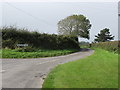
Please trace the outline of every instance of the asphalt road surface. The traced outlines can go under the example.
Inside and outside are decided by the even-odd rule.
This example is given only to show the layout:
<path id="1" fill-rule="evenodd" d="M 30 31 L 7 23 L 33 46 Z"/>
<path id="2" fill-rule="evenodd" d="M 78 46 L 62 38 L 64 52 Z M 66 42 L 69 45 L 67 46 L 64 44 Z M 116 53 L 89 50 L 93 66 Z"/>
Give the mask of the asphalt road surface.
<path id="1" fill-rule="evenodd" d="M 94 52 L 95 51 L 87 49 L 89 50 L 82 50 L 82 51 L 67 55 L 63 56 L 50 57 L 46 58 L 41 58 L 25 59 L 2 59 L 2 71 L 0 71 L 1 74 L 2 72 L 2 88 L 41 88 L 43 83 L 44 79 L 48 73 L 49 73 L 51 69 L 55 67 L 56 65 L 61 64 L 72 61 L 81 59 L 86 57 L 89 56 L 94 53 Z"/>

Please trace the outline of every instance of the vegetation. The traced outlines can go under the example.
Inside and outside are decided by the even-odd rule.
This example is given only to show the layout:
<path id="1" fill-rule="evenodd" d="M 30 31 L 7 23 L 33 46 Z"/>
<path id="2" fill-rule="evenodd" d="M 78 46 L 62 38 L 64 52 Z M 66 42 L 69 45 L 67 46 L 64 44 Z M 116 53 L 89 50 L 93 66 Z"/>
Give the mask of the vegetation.
<path id="1" fill-rule="evenodd" d="M 90 48 L 88 47 L 90 43 L 89 42 L 81 41 L 80 43 L 79 41 L 80 48 Z"/>
<path id="2" fill-rule="evenodd" d="M 31 47 L 42 49 L 57 49 L 55 50 L 64 49 L 79 49 L 79 47 L 78 38 L 75 36 L 64 35 L 48 34 L 43 33 L 43 34 L 36 32 L 31 32 L 25 29 L 19 29 L 15 27 L 4 27 L 0 30 L 2 30 L 2 36 L 3 40 L 2 47 L 5 48 L 7 47 L 8 48 L 12 49 L 19 48 L 15 45 L 20 44 L 27 44 Z"/>
<path id="3" fill-rule="evenodd" d="M 91 43 L 88 42 L 82 41 L 78 43 L 81 45 L 89 45 Z"/>
<path id="4" fill-rule="evenodd" d="M 93 55 L 83 59 L 71 62 L 65 64 L 59 65 L 50 72 L 43 85 L 43 88 L 118 88 L 118 55 L 101 49 L 96 49 L 94 54 Z"/>
<path id="5" fill-rule="evenodd" d="M 96 37 L 95 41 L 98 42 L 104 42 L 109 41 L 114 39 L 114 36 L 110 35 L 109 29 L 106 28 L 102 30 L 101 29 L 100 34 L 94 36 Z"/>
<path id="6" fill-rule="evenodd" d="M 0 48 L 0 58 L 2 58 L 2 50 Z"/>
<path id="7" fill-rule="evenodd" d="M 0 50 L 2 47 L 2 32 L 0 30 Z"/>
<path id="8" fill-rule="evenodd" d="M 93 43 L 92 46 L 93 47 L 100 48 L 110 51 L 117 53 L 120 53 L 120 41 L 110 41 L 108 42 Z"/>
<path id="9" fill-rule="evenodd" d="M 75 52 L 77 51 L 75 50 L 35 50 L 35 49 L 31 51 L 27 49 L 23 50 L 25 49 L 3 49 L 2 52 L 2 58 L 33 58 L 48 57 L 57 56 L 69 54 Z"/>
<path id="10" fill-rule="evenodd" d="M 58 22 L 58 33 L 64 35 L 69 35 L 78 36 L 89 39 L 89 30 L 91 27 L 91 25 L 89 19 L 88 20 L 85 16 L 81 15 L 74 15 L 70 16 L 66 17 L 68 18 L 62 19 L 62 20 Z"/>

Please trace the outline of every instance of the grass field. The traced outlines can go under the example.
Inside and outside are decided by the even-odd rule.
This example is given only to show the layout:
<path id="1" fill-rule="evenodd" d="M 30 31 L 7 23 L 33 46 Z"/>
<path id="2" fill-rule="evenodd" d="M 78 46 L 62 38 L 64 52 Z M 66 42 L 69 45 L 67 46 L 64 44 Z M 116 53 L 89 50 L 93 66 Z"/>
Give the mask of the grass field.
<path id="1" fill-rule="evenodd" d="M 117 88 L 118 86 L 118 55 L 101 49 L 96 49 L 94 54 L 86 58 L 79 60 L 71 62 L 64 64 L 59 65 L 55 68 L 49 73 L 47 79 L 46 77 L 45 81 L 43 85 L 43 88 Z"/>
<path id="2" fill-rule="evenodd" d="M 0 48 L 0 58 L 2 58 L 2 50 Z"/>
<path id="3" fill-rule="evenodd" d="M 69 54 L 78 51 L 76 50 L 41 50 L 30 52 L 19 52 L 15 50 L 7 49 L 3 49 L 2 52 L 2 58 L 33 58 L 46 57 L 58 56 L 63 55 Z"/>

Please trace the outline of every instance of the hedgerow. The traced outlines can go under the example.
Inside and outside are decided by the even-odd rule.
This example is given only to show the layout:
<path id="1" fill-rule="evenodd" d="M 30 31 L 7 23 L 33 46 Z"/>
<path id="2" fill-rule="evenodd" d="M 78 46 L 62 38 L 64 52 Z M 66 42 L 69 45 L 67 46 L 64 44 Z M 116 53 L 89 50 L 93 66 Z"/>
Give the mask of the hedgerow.
<path id="1" fill-rule="evenodd" d="M 68 35 L 66 36 L 62 35 L 50 34 L 35 32 L 31 32 L 26 29 L 19 29 L 15 27 L 4 27 L 0 30 L 2 30 L 2 47 L 4 48 L 8 47 L 7 48 L 13 49 L 18 47 L 15 45 L 20 44 L 27 44 L 31 47 L 45 49 L 79 49 L 78 38 L 76 36 L 72 36 Z"/>
<path id="2" fill-rule="evenodd" d="M 93 47 L 101 48 L 106 50 L 115 52 L 116 53 L 120 53 L 120 41 L 110 41 L 106 42 L 102 42 L 98 43 L 93 43 L 92 46 Z"/>

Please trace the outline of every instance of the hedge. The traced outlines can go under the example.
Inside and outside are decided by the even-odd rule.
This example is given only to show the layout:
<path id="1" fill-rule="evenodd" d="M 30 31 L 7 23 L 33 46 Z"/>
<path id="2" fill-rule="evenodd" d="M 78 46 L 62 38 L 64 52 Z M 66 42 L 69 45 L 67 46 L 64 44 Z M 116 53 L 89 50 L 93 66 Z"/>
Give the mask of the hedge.
<path id="1" fill-rule="evenodd" d="M 41 33 L 35 32 L 31 32 L 26 29 L 20 29 L 13 27 L 5 27 L 1 29 L 2 33 L 2 47 L 4 48 L 8 47 L 6 48 L 10 48 L 13 49 L 18 47 L 15 45 L 20 44 L 27 44 L 31 47 L 37 48 L 48 49 L 79 49 L 79 47 L 78 38 L 75 36 L 68 36 L 52 34 Z"/>
<path id="2" fill-rule="evenodd" d="M 92 46 L 93 47 L 101 48 L 106 50 L 115 52 L 116 53 L 120 53 L 120 41 L 110 41 L 106 42 L 102 42 L 98 43 L 93 43 Z"/>

